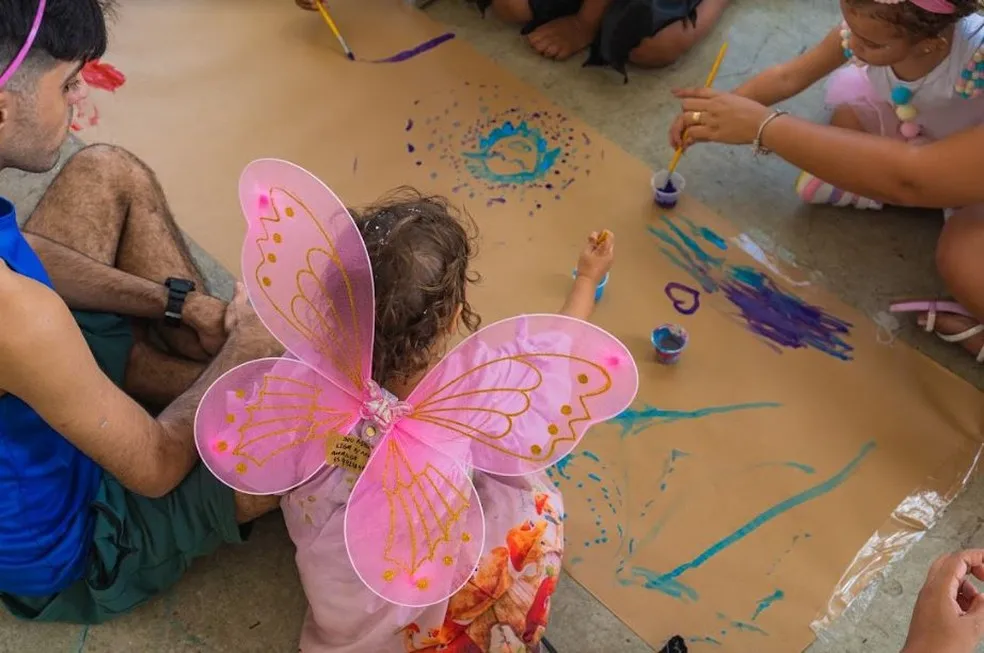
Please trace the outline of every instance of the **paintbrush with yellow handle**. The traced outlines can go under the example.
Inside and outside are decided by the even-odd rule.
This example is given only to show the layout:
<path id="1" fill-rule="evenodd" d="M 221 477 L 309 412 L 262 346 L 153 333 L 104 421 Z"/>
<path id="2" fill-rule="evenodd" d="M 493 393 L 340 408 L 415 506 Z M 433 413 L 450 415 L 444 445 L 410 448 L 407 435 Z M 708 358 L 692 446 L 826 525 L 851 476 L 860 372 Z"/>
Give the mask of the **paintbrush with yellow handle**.
<path id="1" fill-rule="evenodd" d="M 713 85 L 728 48 L 728 42 L 724 42 L 721 47 L 714 63 L 705 83 L 705 88 L 709 88 Z M 678 165 L 683 154 L 683 146 L 676 150 L 673 158 L 668 168 L 668 179 Z M 686 130 L 684 130 L 683 137 L 685 138 L 686 134 Z"/>
<path id="2" fill-rule="evenodd" d="M 355 56 L 352 50 L 350 49 L 337 26 L 326 8 L 323 0 L 316 0 L 315 3 L 320 14 L 342 47 L 345 54 L 348 59 L 355 61 Z"/>

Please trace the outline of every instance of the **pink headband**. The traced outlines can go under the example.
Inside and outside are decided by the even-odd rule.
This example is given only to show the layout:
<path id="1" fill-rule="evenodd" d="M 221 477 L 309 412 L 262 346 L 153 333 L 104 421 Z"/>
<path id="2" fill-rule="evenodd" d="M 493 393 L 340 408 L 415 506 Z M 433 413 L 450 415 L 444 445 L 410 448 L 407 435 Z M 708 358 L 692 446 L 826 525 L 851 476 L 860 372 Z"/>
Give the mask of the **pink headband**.
<path id="1" fill-rule="evenodd" d="M 38 7 L 31 29 L 23 46 L 0 76 L 0 88 L 2 88 L 16 72 L 26 58 L 37 36 L 41 23 L 46 4 L 46 0 L 39 0 Z"/>
<path id="2" fill-rule="evenodd" d="M 875 2 L 882 4 L 898 4 L 902 2 L 908 1 L 920 8 L 928 12 L 936 14 L 952 14 L 956 12 L 956 7 L 948 0 L 875 0 Z"/>

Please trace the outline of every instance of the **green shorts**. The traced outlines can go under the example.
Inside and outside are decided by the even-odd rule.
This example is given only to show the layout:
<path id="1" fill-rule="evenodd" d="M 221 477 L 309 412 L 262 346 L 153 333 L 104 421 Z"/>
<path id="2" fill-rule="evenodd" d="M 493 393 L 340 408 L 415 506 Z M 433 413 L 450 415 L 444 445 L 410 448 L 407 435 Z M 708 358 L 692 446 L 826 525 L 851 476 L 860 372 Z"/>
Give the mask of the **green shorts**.
<path id="1" fill-rule="evenodd" d="M 27 620 L 96 624 L 104 622 L 129 611 L 175 584 L 196 558 L 210 554 L 224 543 L 242 543 L 247 533 L 236 523 L 233 491 L 219 482 L 203 465 L 198 464 L 177 488 L 162 498 L 152 499 L 133 494 L 113 478 L 105 474 L 90 508 L 93 514 L 93 533 L 88 565 L 82 578 L 58 594 L 42 597 L 25 597 L 0 594 L 0 600 L 14 616 Z M 76 319 L 99 365 L 114 382 L 121 386 L 133 339 L 129 320 L 115 315 L 75 312 Z"/>

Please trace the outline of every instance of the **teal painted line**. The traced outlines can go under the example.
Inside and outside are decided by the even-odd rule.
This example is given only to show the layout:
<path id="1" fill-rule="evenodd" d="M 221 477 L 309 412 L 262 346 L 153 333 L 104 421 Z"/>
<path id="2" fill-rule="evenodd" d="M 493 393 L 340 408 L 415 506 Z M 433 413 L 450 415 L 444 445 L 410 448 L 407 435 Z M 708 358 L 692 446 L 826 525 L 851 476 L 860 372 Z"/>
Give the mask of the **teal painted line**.
<path id="1" fill-rule="evenodd" d="M 650 570 L 639 567 L 633 568 L 632 575 L 644 578 L 644 587 L 657 590 L 675 598 L 689 597 L 695 600 L 697 592 L 676 580 L 688 571 L 699 567 L 774 519 L 799 506 L 829 493 L 844 483 L 876 446 L 874 442 L 868 442 L 861 449 L 857 456 L 838 472 L 826 480 L 803 491 L 773 506 L 756 516 L 740 528 L 717 542 L 693 559 L 664 574 L 657 574 Z"/>
<path id="2" fill-rule="evenodd" d="M 756 609 L 751 618 L 753 622 L 767 609 L 772 606 L 776 602 L 785 598 L 784 592 L 778 589 L 769 596 L 764 598 L 759 601 Z"/>

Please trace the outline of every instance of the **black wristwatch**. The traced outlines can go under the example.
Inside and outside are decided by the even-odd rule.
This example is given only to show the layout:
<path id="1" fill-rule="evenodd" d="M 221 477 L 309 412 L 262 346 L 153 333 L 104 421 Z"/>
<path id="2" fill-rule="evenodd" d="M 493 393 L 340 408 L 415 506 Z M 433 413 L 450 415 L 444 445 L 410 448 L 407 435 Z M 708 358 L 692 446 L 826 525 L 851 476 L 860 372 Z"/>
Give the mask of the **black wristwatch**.
<path id="1" fill-rule="evenodd" d="M 168 278 L 164 284 L 169 290 L 168 300 L 164 316 L 164 321 L 167 326 L 174 327 L 179 327 L 182 323 L 182 313 L 186 299 L 188 294 L 196 289 L 195 283 L 191 280 L 176 278 Z"/>

